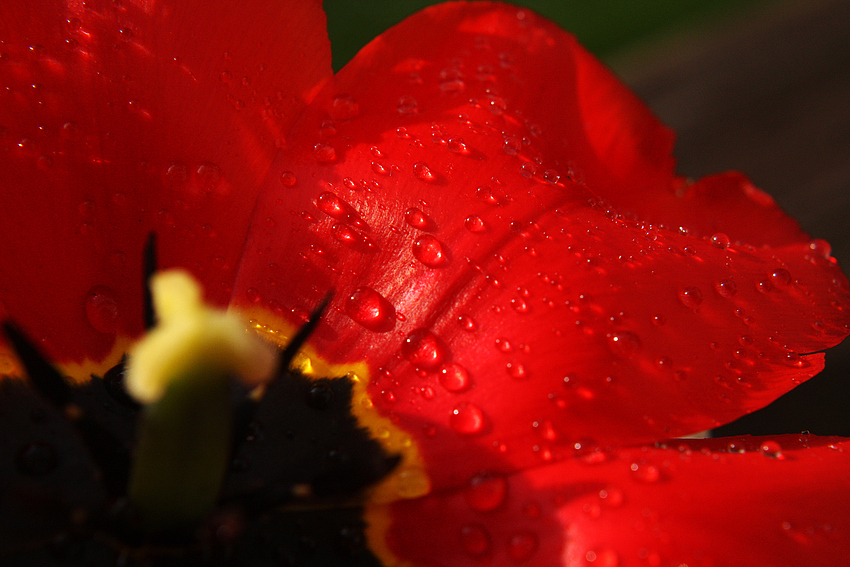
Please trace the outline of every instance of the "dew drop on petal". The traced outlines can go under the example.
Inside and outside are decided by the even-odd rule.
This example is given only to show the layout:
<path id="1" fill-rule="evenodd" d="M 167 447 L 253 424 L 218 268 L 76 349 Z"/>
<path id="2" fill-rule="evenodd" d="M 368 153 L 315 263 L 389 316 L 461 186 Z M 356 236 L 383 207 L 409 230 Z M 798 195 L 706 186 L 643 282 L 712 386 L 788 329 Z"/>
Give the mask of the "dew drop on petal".
<path id="1" fill-rule="evenodd" d="M 469 507 L 476 511 L 483 512 L 487 512 L 495 510 L 505 502 L 508 489 L 508 481 L 503 475 L 497 474 L 482 474 L 474 477 L 470 480 L 469 484 L 464 493 L 464 497 Z"/>
<path id="2" fill-rule="evenodd" d="M 281 173 L 280 180 L 283 186 L 288 187 L 292 187 L 296 185 L 297 181 L 297 176 L 291 171 L 285 171 Z"/>
<path id="3" fill-rule="evenodd" d="M 334 147 L 325 143 L 317 143 L 313 148 L 313 153 L 314 157 L 318 162 L 325 163 L 331 162 L 336 159 L 336 155 Z"/>
<path id="4" fill-rule="evenodd" d="M 629 466 L 632 473 L 632 477 L 636 480 L 643 483 L 653 483 L 658 481 L 661 476 L 660 470 L 654 465 L 643 463 L 633 463 Z"/>
<path id="5" fill-rule="evenodd" d="M 463 139 L 458 137 L 454 137 L 448 139 L 446 148 L 453 153 L 461 154 L 465 154 L 470 153 Z"/>
<path id="6" fill-rule="evenodd" d="M 560 176 L 556 170 L 552 169 L 546 169 L 543 174 L 543 180 L 551 184 L 556 184 L 560 181 Z"/>
<path id="7" fill-rule="evenodd" d="M 402 344 L 401 349 L 402 356 L 415 366 L 428 370 L 435 370 L 440 366 L 446 357 L 446 352 L 445 347 L 442 343 L 431 331 L 424 329 L 416 329 L 407 336 Z"/>
<path id="8" fill-rule="evenodd" d="M 769 275 L 769 279 L 772 284 L 778 289 L 782 290 L 787 288 L 790 284 L 792 278 L 790 272 L 781 268 L 774 271 Z"/>
<path id="9" fill-rule="evenodd" d="M 618 567 L 619 563 L 619 558 L 615 551 L 608 549 L 599 549 L 595 550 L 590 550 L 586 552 L 585 559 L 588 565 L 592 565 L 594 567 Z"/>
<path id="10" fill-rule="evenodd" d="M 762 443 L 759 449 L 762 454 L 768 457 L 780 460 L 785 458 L 782 452 L 782 448 L 778 442 L 771 440 Z"/>
<path id="11" fill-rule="evenodd" d="M 458 323 L 463 330 L 469 332 L 474 332 L 477 328 L 477 324 L 475 320 L 470 316 L 466 315 L 462 315 L 458 317 Z"/>
<path id="12" fill-rule="evenodd" d="M 397 105 L 397 109 L 399 114 L 406 115 L 415 114 L 419 112 L 418 104 L 417 100 L 410 96 L 403 96 L 398 99 Z"/>
<path id="13" fill-rule="evenodd" d="M 680 290 L 678 296 L 681 303 L 688 308 L 695 309 L 702 303 L 703 299 L 702 291 L 697 287 L 691 286 Z"/>
<path id="14" fill-rule="evenodd" d="M 412 245 L 412 252 L 415 258 L 425 265 L 431 268 L 441 268 L 449 265 L 449 250 L 443 243 L 433 236 L 427 234 L 419 237 Z"/>
<path id="15" fill-rule="evenodd" d="M 465 367 L 459 364 L 452 362 L 443 364 L 440 368 L 438 380 L 445 389 L 451 392 L 459 392 L 467 389 L 470 384 L 469 374 Z"/>
<path id="16" fill-rule="evenodd" d="M 491 547 L 490 535 L 484 527 L 476 524 L 462 526 L 460 533 L 460 537 L 461 545 L 466 552 L 473 556 L 478 557 L 488 554 Z"/>
<path id="17" fill-rule="evenodd" d="M 345 218 L 348 212 L 345 203 L 334 192 L 324 192 L 317 198 L 316 202 L 318 209 L 331 217 L 339 220 L 340 219 Z"/>
<path id="18" fill-rule="evenodd" d="M 91 326 L 99 332 L 106 334 L 111 334 L 117 332 L 120 315 L 117 301 L 112 290 L 103 286 L 95 286 L 89 290 L 85 302 L 85 310 L 87 318 Z"/>
<path id="19" fill-rule="evenodd" d="M 458 433 L 465 435 L 475 435 L 483 432 L 486 424 L 486 418 L 482 410 L 476 405 L 470 402 L 464 402 L 455 407 L 450 414 L 450 425 L 452 429 Z"/>
<path id="20" fill-rule="evenodd" d="M 345 94 L 338 94 L 332 98 L 331 104 L 328 110 L 330 117 L 336 120 L 347 120 L 359 115 L 359 105 L 351 95 Z"/>
<path id="21" fill-rule="evenodd" d="M 809 244 L 809 248 L 811 252 L 820 257 L 825 258 L 829 258 L 831 255 L 831 245 L 826 241 L 822 239 L 813 239 Z"/>
<path id="22" fill-rule="evenodd" d="M 719 295 L 725 298 L 731 298 L 736 294 L 737 290 L 737 286 L 733 280 L 729 279 L 723 279 L 715 284 L 715 289 Z"/>
<path id="23" fill-rule="evenodd" d="M 437 177 L 431 170 L 428 165 L 422 162 L 418 162 L 413 165 L 414 176 L 418 179 L 425 182 L 430 183 L 436 181 Z"/>
<path id="24" fill-rule="evenodd" d="M 514 156 L 518 154 L 521 148 L 521 142 L 514 137 L 506 137 L 503 142 L 503 150 L 506 154 Z"/>
<path id="25" fill-rule="evenodd" d="M 527 532 L 522 532 L 513 535 L 508 541 L 507 550 L 509 557 L 514 561 L 519 562 L 526 561 L 534 555 L 538 547 L 538 541 L 536 536 Z"/>
<path id="26" fill-rule="evenodd" d="M 466 218 L 464 222 L 465 228 L 471 232 L 476 233 L 481 233 L 486 231 L 486 225 L 484 221 L 479 216 L 475 215 L 471 215 Z"/>
<path id="27" fill-rule="evenodd" d="M 729 237 L 725 234 L 721 233 L 716 233 L 710 237 L 710 241 L 712 245 L 718 248 L 723 249 L 727 248 L 730 243 Z"/>
<path id="28" fill-rule="evenodd" d="M 347 299 L 345 305 L 345 312 L 353 320 L 367 329 L 374 331 L 388 331 L 393 327 L 395 320 L 395 309 L 391 303 L 379 293 L 370 287 L 363 286 L 356 289 Z"/>
<path id="29" fill-rule="evenodd" d="M 427 230 L 430 225 L 429 219 L 424 212 L 417 208 L 411 208 L 405 211 L 404 217 L 407 224 L 419 230 Z"/>

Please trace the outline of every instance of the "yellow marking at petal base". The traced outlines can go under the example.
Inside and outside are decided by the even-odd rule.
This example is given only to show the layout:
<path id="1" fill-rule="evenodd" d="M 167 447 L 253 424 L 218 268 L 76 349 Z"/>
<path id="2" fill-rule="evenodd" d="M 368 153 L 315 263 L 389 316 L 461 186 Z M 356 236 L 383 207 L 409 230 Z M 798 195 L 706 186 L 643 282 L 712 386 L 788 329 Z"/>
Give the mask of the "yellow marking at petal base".
<path id="1" fill-rule="evenodd" d="M 412 567 L 412 563 L 399 559 L 390 549 L 387 543 L 387 535 L 392 522 L 391 513 L 392 505 L 368 504 L 364 510 L 363 519 L 366 523 L 365 534 L 371 551 L 380 560 L 382 567 Z"/>
<path id="2" fill-rule="evenodd" d="M 368 429 L 374 438 L 379 441 L 389 455 L 401 455 L 401 461 L 394 471 L 381 482 L 370 489 L 366 499 L 369 504 L 386 504 L 397 500 L 417 498 L 430 492 L 430 481 L 418 446 L 408 433 L 398 427 L 388 418 L 379 414 L 372 403 L 367 390 L 370 375 L 368 365 L 364 362 L 334 364 L 321 357 L 309 343 L 309 339 L 293 362 L 293 366 L 309 377 L 320 378 L 348 377 L 353 384 L 352 401 L 352 412 L 360 425 Z M 254 307 L 245 309 L 240 307 L 238 311 L 248 319 L 249 327 L 276 343 L 284 347 L 298 329 L 292 324 L 279 318 L 260 308 Z"/>
<path id="3" fill-rule="evenodd" d="M 50 360 L 62 375 L 68 377 L 73 384 L 84 384 L 90 381 L 93 375 L 103 377 L 106 372 L 118 364 L 125 354 L 138 339 L 124 335 L 118 335 L 109 353 L 100 360 L 85 358 L 82 362 L 72 361 L 58 361 Z M 0 346 L 0 379 L 6 378 L 19 379 L 24 377 L 26 373 L 13 351 Z"/>

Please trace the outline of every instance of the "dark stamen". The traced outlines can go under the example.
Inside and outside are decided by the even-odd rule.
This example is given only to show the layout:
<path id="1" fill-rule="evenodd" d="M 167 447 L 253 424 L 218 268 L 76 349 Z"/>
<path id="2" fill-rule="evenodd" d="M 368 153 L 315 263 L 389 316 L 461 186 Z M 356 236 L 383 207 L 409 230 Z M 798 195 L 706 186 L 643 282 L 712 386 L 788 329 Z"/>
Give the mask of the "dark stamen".
<path id="1" fill-rule="evenodd" d="M 3 321 L 2 326 L 11 344 L 25 368 L 30 382 L 37 393 L 54 404 L 58 409 L 63 410 L 69 402 L 71 394 L 71 388 L 60 373 L 46 360 L 34 345 L 12 321 Z"/>
<path id="2" fill-rule="evenodd" d="M 328 305 L 333 297 L 335 291 L 331 290 L 326 295 L 310 316 L 306 324 L 302 326 L 283 351 L 280 357 L 280 368 L 288 368 L 295 356 L 315 329 Z"/>
<path id="3" fill-rule="evenodd" d="M 149 283 L 151 278 L 157 270 L 158 261 L 157 258 L 157 240 L 156 233 L 151 232 L 148 236 L 145 246 L 143 256 L 143 310 L 145 329 L 150 330 L 156 324 L 156 318 L 152 294 Z"/>

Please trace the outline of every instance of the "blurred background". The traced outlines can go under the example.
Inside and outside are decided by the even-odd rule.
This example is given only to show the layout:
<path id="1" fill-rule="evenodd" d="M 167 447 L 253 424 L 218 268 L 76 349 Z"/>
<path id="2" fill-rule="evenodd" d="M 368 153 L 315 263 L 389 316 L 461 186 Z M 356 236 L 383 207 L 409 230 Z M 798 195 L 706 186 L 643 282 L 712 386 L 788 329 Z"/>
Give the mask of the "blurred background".
<path id="1" fill-rule="evenodd" d="M 695 177 L 731 169 L 744 171 L 756 185 L 770 193 L 814 237 L 827 239 L 846 273 L 850 267 L 850 19 L 850 2 L 843 0 L 528 0 L 513 3 L 533 9 L 575 34 L 584 45 L 608 64 L 677 134 L 676 154 L 679 174 Z M 717 435 L 792 433 L 850 436 L 850 340 L 827 353 L 826 370 L 764 409 L 716 430 Z M 369 40 L 410 14 L 436 1 L 324 0 L 337 71 Z"/>

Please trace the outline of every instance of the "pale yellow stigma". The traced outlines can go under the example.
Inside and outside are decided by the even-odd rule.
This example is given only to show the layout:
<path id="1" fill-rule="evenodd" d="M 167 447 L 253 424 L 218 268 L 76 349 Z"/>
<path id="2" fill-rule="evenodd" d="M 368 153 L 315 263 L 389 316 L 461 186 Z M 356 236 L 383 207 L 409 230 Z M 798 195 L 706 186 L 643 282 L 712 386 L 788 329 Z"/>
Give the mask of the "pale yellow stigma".
<path id="1" fill-rule="evenodd" d="M 159 400 L 170 385 L 177 380 L 202 380 L 225 375 L 234 375 L 251 385 L 262 383 L 272 375 L 276 366 L 276 349 L 246 329 L 245 324 L 234 314 L 214 309 L 203 304 L 201 287 L 187 271 L 177 269 L 155 273 L 150 282 L 158 323 L 130 352 L 126 382 L 127 390 L 140 402 L 148 404 Z"/>

